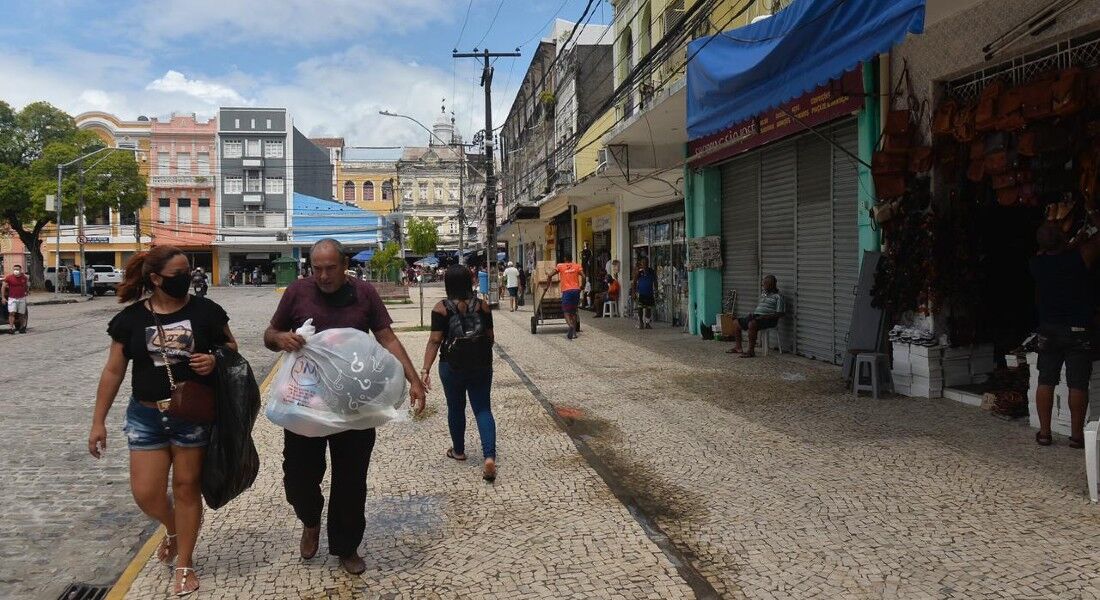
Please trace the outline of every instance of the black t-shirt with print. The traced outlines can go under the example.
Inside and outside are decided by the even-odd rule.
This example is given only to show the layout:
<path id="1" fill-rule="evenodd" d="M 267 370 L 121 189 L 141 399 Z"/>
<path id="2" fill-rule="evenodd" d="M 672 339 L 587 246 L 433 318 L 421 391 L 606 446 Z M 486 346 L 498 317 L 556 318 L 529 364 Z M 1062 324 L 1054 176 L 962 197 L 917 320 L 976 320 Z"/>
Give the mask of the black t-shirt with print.
<path id="1" fill-rule="evenodd" d="M 168 398 L 171 394 L 170 386 L 161 351 L 161 342 L 154 319 L 148 308 L 148 302 L 144 300 L 135 303 L 122 310 L 110 321 L 107 332 L 112 339 L 123 344 L 125 356 L 133 362 L 132 393 L 138 401 L 155 401 Z M 201 378 L 188 366 L 192 353 L 209 353 L 214 346 L 226 342 L 225 329 L 229 319 L 223 308 L 209 299 L 191 296 L 187 304 L 172 314 L 157 314 L 167 339 L 167 352 L 173 375 L 177 383 L 194 379 L 210 385 L 214 385 L 214 373 Z"/>

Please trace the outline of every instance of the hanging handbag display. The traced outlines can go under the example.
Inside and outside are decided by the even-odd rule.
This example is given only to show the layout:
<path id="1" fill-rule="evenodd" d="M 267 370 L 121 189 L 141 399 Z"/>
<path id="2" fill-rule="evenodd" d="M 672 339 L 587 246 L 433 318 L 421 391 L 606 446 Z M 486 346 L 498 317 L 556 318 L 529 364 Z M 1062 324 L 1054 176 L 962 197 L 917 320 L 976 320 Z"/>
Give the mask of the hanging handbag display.
<path id="1" fill-rule="evenodd" d="M 909 155 L 908 168 L 909 172 L 916 174 L 921 174 L 929 172 L 933 165 L 933 158 L 934 156 L 932 147 L 928 146 L 920 146 L 912 149 Z"/>
<path id="2" fill-rule="evenodd" d="M 193 423 L 209 423 L 214 421 L 216 417 L 216 403 L 215 392 L 212 387 L 196 381 L 185 381 L 176 383 L 167 352 L 167 339 L 160 321 L 150 302 L 148 308 L 152 314 L 157 329 L 161 354 L 170 384 L 171 394 L 166 410 L 161 409 L 171 417 Z"/>
<path id="3" fill-rule="evenodd" d="M 984 178 L 985 174 L 984 166 L 986 161 L 982 158 L 971 162 L 967 170 L 966 175 L 967 179 L 972 182 L 977 183 L 981 182 Z"/>
<path id="4" fill-rule="evenodd" d="M 1025 119 L 1032 121 L 1049 118 L 1054 115 L 1053 108 L 1053 92 L 1052 87 L 1056 78 L 1056 73 L 1050 72 L 1041 75 L 1036 79 L 1021 88 L 1022 100 L 1022 113 Z"/>
<path id="5" fill-rule="evenodd" d="M 962 106 L 958 109 L 953 120 L 953 135 L 959 142 L 968 143 L 974 140 L 976 136 L 975 123 L 975 117 L 976 107 L 972 104 Z"/>
<path id="6" fill-rule="evenodd" d="M 934 135 L 939 136 L 943 136 L 952 135 L 955 116 L 958 109 L 958 104 L 953 100 L 948 99 L 940 103 L 935 112 L 932 122 L 931 130 Z"/>
<path id="7" fill-rule="evenodd" d="M 1053 103 L 1053 113 L 1058 116 L 1070 116 L 1079 112 L 1085 108 L 1087 99 L 1086 79 L 1084 71 L 1079 68 L 1069 68 L 1060 72 L 1057 79 L 1052 85 Z"/>
<path id="8" fill-rule="evenodd" d="M 1010 131 L 1017 131 L 1021 130 L 1029 123 L 1023 114 L 1023 92 L 1021 87 L 1014 87 L 1004 92 L 1000 97 L 998 103 L 997 129 L 1003 132 Z"/>
<path id="9" fill-rule="evenodd" d="M 1003 80 L 995 79 L 987 84 L 980 96 L 974 118 L 974 125 L 976 130 L 980 132 L 990 131 L 996 128 L 997 124 L 998 116 L 997 108 L 1000 97 L 1006 89 L 1006 85 Z"/>

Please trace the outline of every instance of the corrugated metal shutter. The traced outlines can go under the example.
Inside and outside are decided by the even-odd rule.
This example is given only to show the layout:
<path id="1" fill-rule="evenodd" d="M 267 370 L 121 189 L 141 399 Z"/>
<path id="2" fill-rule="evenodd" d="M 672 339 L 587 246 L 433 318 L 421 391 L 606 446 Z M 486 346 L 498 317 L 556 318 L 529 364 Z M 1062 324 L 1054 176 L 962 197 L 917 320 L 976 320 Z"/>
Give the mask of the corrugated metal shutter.
<path id="1" fill-rule="evenodd" d="M 831 188 L 832 154 L 830 144 L 815 135 L 805 135 L 797 140 L 797 160 L 796 277 L 798 302 L 793 313 L 798 353 L 810 358 L 832 362 L 834 358 L 834 315 Z"/>
<path id="2" fill-rule="evenodd" d="M 858 177 L 857 166 L 852 158 L 834 147 L 832 153 L 833 268 L 834 294 L 834 344 L 835 350 L 833 362 L 841 364 L 847 351 L 847 339 L 859 275 L 858 262 L 859 247 L 858 236 Z M 858 133 L 856 124 L 852 122 L 836 127 L 832 137 L 836 143 L 854 154 L 858 154 Z"/>
<path id="3" fill-rule="evenodd" d="M 723 283 L 723 300 L 728 291 L 735 290 L 739 293 L 734 313 L 739 316 L 749 313 L 755 306 L 759 288 L 759 264 L 758 237 L 760 153 L 751 153 L 721 166 L 722 190 L 722 233 L 724 246 Z"/>
<path id="4" fill-rule="evenodd" d="M 772 274 L 777 278 L 779 288 L 788 303 L 788 311 L 798 310 L 797 282 L 795 276 L 795 212 L 797 189 L 797 161 L 796 144 L 792 141 L 786 141 L 765 149 L 761 152 L 760 201 L 760 260 L 762 274 Z M 780 327 L 780 337 L 784 350 L 794 347 L 793 319 L 782 319 Z"/>

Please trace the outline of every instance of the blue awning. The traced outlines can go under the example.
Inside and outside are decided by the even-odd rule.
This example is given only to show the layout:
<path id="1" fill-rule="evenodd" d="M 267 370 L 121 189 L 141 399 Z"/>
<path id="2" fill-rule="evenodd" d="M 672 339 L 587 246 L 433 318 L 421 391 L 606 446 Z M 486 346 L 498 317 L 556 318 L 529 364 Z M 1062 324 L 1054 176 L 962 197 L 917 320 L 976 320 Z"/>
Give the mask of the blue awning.
<path id="1" fill-rule="evenodd" d="M 924 27 L 925 0 L 795 0 L 789 6 L 771 17 L 741 28 L 694 40 L 689 44 L 687 78 L 687 125 L 689 140 L 710 135 L 813 90 L 901 42 L 907 33 L 920 34 Z"/>
<path id="2" fill-rule="evenodd" d="M 363 250 L 352 257 L 352 260 L 363 263 L 369 262 L 372 258 L 374 254 L 374 250 Z"/>

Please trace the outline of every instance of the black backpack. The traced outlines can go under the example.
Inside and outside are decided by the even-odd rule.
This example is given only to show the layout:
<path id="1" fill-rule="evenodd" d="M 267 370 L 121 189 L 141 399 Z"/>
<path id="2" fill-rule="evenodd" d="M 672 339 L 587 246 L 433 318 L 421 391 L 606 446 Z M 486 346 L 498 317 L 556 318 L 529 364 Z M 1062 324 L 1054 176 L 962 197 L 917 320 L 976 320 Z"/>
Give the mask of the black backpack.
<path id="1" fill-rule="evenodd" d="M 492 345 L 486 333 L 485 320 L 480 308 L 480 302 L 477 298 L 469 302 L 465 312 L 460 312 L 456 304 L 448 298 L 442 301 L 448 313 L 448 326 L 443 344 L 445 357 L 450 367 L 457 370 L 484 369 L 490 367 L 492 362 L 491 349 Z"/>

